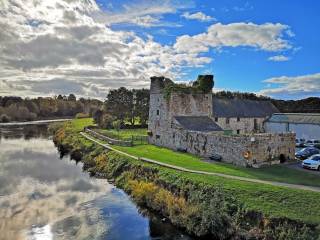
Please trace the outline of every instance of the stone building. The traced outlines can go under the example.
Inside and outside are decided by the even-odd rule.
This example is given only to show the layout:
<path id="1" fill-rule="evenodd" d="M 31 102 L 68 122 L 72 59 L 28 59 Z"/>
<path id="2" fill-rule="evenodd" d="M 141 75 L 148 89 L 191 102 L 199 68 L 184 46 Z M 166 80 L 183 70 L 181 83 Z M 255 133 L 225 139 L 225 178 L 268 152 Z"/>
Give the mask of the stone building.
<path id="1" fill-rule="evenodd" d="M 220 155 L 223 161 L 232 163 L 237 165 L 259 167 L 262 165 L 279 163 L 294 159 L 295 147 L 295 134 L 290 133 L 272 134 L 267 134 L 263 133 L 263 121 L 278 110 L 269 102 L 265 102 L 231 99 L 221 99 L 213 98 L 212 93 L 212 89 L 206 93 L 199 91 L 187 91 L 183 88 L 174 88 L 175 84 L 169 79 L 162 77 L 151 77 L 150 96 L 149 121 L 148 129 L 149 142 L 156 145 L 170 148 L 176 150 L 181 150 L 206 157 L 216 154 Z M 213 79 L 212 75 L 200 76 L 209 80 Z"/>
<path id="2" fill-rule="evenodd" d="M 259 133 L 264 132 L 263 124 L 265 120 L 269 117 L 274 113 L 279 113 L 278 109 L 269 101 L 259 101 L 239 99 L 228 99 L 214 98 L 212 102 L 213 106 L 213 110 L 212 114 L 215 121 L 219 126 L 226 130 L 230 130 L 234 133 L 240 134 L 245 133 Z"/>

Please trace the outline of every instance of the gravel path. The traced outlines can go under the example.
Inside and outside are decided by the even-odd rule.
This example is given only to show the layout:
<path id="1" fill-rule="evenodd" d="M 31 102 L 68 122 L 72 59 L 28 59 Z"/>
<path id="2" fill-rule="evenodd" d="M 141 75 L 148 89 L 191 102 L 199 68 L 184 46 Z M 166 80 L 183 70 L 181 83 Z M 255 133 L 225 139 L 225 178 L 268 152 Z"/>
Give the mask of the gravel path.
<path id="1" fill-rule="evenodd" d="M 108 144 L 104 144 L 100 142 L 88 135 L 82 132 L 80 134 L 84 137 L 91 141 L 104 147 L 110 150 L 117 152 L 121 154 L 132 158 L 138 160 L 155 164 L 169 168 L 185 172 L 200 174 L 207 175 L 217 176 L 226 178 L 231 179 L 243 181 L 256 183 L 265 184 L 276 186 L 292 188 L 292 189 L 305 190 L 317 192 L 320 192 L 320 187 L 316 187 L 296 184 L 292 184 L 280 182 L 262 180 L 236 176 L 219 173 L 217 173 L 202 171 L 187 169 L 186 168 L 173 165 L 164 163 L 154 160 L 151 159 L 138 157 L 121 151 L 114 148 L 110 145 Z"/>

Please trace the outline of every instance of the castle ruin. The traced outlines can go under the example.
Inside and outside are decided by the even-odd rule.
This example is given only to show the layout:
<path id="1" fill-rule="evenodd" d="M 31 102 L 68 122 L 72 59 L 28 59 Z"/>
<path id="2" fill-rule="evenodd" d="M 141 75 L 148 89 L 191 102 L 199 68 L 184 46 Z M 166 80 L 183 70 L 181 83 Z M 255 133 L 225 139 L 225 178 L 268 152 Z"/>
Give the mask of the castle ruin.
<path id="1" fill-rule="evenodd" d="M 268 101 L 257 101 L 234 99 L 222 99 L 214 98 L 212 92 L 213 83 L 209 91 L 204 92 L 193 87 L 180 88 L 169 79 L 162 77 L 151 77 L 150 96 L 149 121 L 148 129 L 149 143 L 169 148 L 175 150 L 184 151 L 204 157 L 209 157 L 213 155 L 218 155 L 222 157 L 222 161 L 244 166 L 257 167 L 285 162 L 294 159 L 295 147 L 295 134 L 291 133 L 282 133 L 276 134 L 264 133 L 263 125 L 264 121 L 274 113 L 278 111 L 272 103 Z M 201 75 L 199 78 L 209 82 L 213 82 L 213 75 Z"/>

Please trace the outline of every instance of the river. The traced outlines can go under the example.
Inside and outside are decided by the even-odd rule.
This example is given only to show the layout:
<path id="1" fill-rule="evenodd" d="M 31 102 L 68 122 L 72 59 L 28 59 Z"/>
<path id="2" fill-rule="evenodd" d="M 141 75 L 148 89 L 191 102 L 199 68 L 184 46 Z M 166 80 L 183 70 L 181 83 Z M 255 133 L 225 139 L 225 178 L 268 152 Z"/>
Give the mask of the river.
<path id="1" fill-rule="evenodd" d="M 13 240 L 28 239 L 32 240 L 71 239 L 103 239 L 114 240 L 119 239 L 123 240 L 166 239 L 193 239 L 173 227 L 168 221 L 162 221 L 160 217 L 138 208 L 126 193 L 109 183 L 104 179 L 91 178 L 88 173 L 82 170 L 82 164 L 71 161 L 68 156 L 61 157 L 48 134 L 46 125 L 35 125 L 31 126 L 0 127 L 0 239 Z"/>

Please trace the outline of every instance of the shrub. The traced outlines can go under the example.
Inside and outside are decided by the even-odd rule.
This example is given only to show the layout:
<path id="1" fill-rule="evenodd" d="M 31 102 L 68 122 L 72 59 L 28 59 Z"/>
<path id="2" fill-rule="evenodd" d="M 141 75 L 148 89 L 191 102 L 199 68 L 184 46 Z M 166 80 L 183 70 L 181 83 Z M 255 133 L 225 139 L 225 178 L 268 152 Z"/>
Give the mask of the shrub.
<path id="1" fill-rule="evenodd" d="M 5 123 L 10 122 L 10 117 L 8 115 L 4 114 L 3 113 L 0 117 L 0 122 Z"/>

